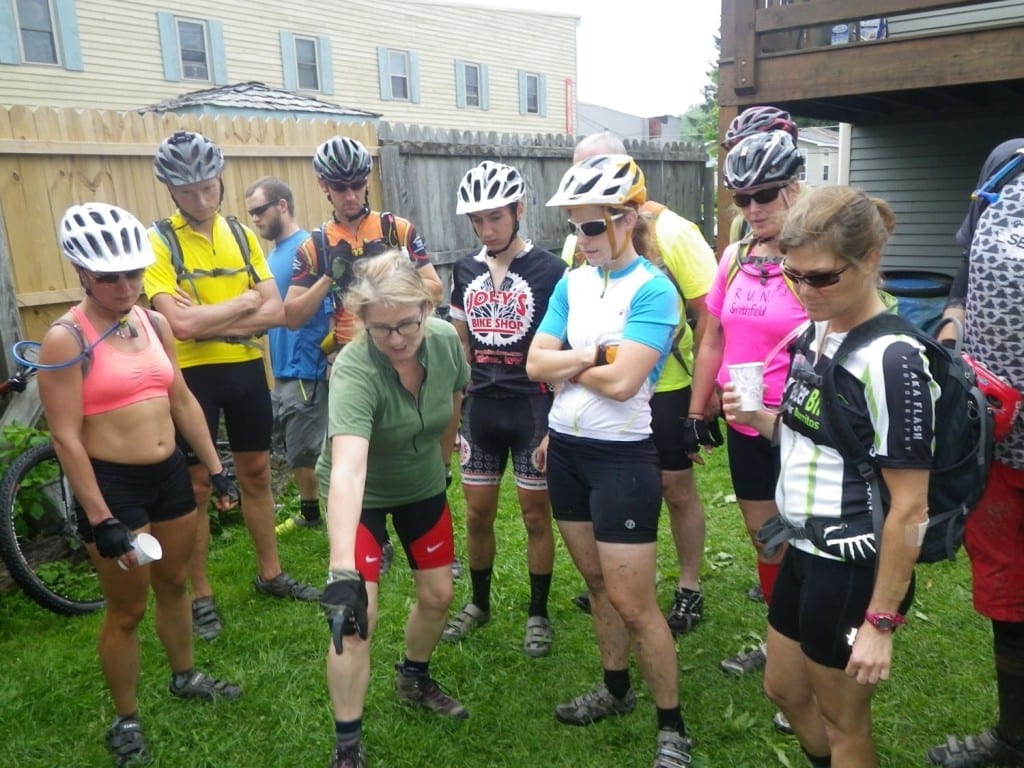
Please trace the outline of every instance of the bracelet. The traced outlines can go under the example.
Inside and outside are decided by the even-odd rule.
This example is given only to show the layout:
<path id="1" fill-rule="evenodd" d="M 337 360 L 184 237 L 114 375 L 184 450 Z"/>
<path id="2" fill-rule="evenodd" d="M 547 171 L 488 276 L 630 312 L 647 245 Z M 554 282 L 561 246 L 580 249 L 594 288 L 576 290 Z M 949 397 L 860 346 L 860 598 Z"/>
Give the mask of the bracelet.
<path id="1" fill-rule="evenodd" d="M 905 618 L 902 614 L 896 613 L 874 613 L 869 611 L 865 613 L 865 620 L 881 632 L 892 632 L 905 623 Z"/>

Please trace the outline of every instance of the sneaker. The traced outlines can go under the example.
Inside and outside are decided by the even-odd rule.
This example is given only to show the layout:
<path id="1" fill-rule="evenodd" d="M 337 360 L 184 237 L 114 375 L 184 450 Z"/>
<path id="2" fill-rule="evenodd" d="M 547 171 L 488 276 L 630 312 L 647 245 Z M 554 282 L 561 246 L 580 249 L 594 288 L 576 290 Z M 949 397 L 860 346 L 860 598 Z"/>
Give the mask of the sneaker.
<path id="1" fill-rule="evenodd" d="M 531 616 L 527 620 L 523 646 L 523 651 L 526 656 L 533 658 L 543 657 L 550 654 L 553 642 L 553 631 L 551 623 L 547 617 Z"/>
<path id="2" fill-rule="evenodd" d="M 673 605 L 666 615 L 666 619 L 674 638 L 693 630 L 702 619 L 703 603 L 703 595 L 701 591 L 684 588 L 676 588 Z"/>
<path id="3" fill-rule="evenodd" d="M 243 692 L 240 686 L 214 678 L 200 671 L 195 671 L 191 674 L 186 682 L 179 686 L 175 685 L 173 675 L 169 687 L 169 692 L 176 697 L 188 700 L 195 700 L 212 701 L 216 699 L 235 700 L 241 697 Z"/>
<path id="4" fill-rule="evenodd" d="M 143 729 L 141 722 L 135 717 L 116 720 L 106 734 L 106 745 L 116 768 L 126 768 L 148 764 L 152 760 L 146 744 Z"/>
<path id="5" fill-rule="evenodd" d="M 779 733 L 785 735 L 794 735 L 795 733 L 788 719 L 782 711 L 777 711 L 772 720 L 774 729 Z"/>
<path id="6" fill-rule="evenodd" d="M 610 716 L 626 715 L 634 710 L 636 703 L 636 695 L 632 689 L 628 690 L 626 696 L 620 699 L 612 695 L 604 683 L 595 689 L 582 694 L 568 702 L 555 706 L 555 716 L 559 722 L 569 725 L 588 725 Z"/>
<path id="7" fill-rule="evenodd" d="M 488 612 L 483 611 L 472 603 L 468 603 L 447 622 L 443 630 L 441 639 L 446 642 L 457 642 L 476 629 L 488 623 L 490 617 Z"/>
<path id="8" fill-rule="evenodd" d="M 361 740 L 358 740 L 353 743 L 348 745 L 336 744 L 332 753 L 331 762 L 328 768 L 365 768 L 366 762 L 365 751 Z"/>
<path id="9" fill-rule="evenodd" d="M 314 519 L 310 519 L 300 514 L 292 516 L 292 521 L 297 527 L 309 529 L 320 529 L 323 525 L 323 520 L 321 516 Z"/>
<path id="10" fill-rule="evenodd" d="M 692 740 L 672 729 L 663 729 L 658 732 L 657 741 L 657 750 L 651 768 L 685 768 L 693 763 L 690 755 Z"/>
<path id="11" fill-rule="evenodd" d="M 760 584 L 758 583 L 748 589 L 745 594 L 748 599 L 757 603 L 764 603 L 764 595 Z"/>
<path id="12" fill-rule="evenodd" d="M 720 665 L 721 670 L 727 674 L 742 675 L 764 668 L 766 661 L 766 647 L 763 643 L 753 649 L 741 652 L 722 661 Z"/>
<path id="13" fill-rule="evenodd" d="M 456 555 L 451 565 L 452 575 L 453 579 L 459 579 L 462 575 L 462 567 L 461 562 L 458 556 Z"/>
<path id="14" fill-rule="evenodd" d="M 388 572 L 391 567 L 395 550 L 392 541 L 388 540 L 383 545 L 381 551 L 381 561 L 379 573 L 382 575 Z"/>
<path id="15" fill-rule="evenodd" d="M 428 675 L 404 674 L 401 664 L 396 664 L 396 692 L 399 700 L 406 704 L 454 719 L 467 719 L 470 715 L 462 704 L 443 690 L 435 680 Z"/>
<path id="16" fill-rule="evenodd" d="M 283 570 L 279 575 L 268 581 L 262 580 L 259 576 L 255 576 L 254 585 L 256 591 L 266 595 L 283 598 L 293 598 L 297 600 L 310 602 L 319 601 L 321 597 L 320 591 L 310 585 L 304 584 L 297 581 Z"/>
<path id="17" fill-rule="evenodd" d="M 222 632 L 222 625 L 214 598 L 210 596 L 193 599 L 191 604 L 193 633 L 202 640 L 212 641 Z"/>
<path id="18" fill-rule="evenodd" d="M 591 604 L 589 592 L 583 592 L 572 599 L 573 605 L 586 614 L 591 614 Z"/>
<path id="19" fill-rule="evenodd" d="M 954 736 L 947 736 L 945 744 L 928 749 L 927 758 L 929 763 L 947 768 L 979 768 L 983 766 L 1024 766 L 1024 749 L 1018 749 L 1005 742 L 999 735 L 996 729 L 992 728 L 976 736 L 966 736 L 962 740 Z"/>

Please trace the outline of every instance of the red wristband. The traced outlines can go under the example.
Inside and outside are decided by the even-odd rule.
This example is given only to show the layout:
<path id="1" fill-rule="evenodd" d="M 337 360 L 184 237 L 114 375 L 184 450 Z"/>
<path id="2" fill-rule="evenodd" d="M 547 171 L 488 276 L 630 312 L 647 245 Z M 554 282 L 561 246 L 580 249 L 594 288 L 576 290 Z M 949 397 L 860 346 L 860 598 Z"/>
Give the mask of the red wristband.
<path id="1" fill-rule="evenodd" d="M 896 628 L 905 623 L 905 618 L 902 614 L 896 613 L 881 613 L 865 612 L 865 620 L 881 632 L 894 632 Z"/>

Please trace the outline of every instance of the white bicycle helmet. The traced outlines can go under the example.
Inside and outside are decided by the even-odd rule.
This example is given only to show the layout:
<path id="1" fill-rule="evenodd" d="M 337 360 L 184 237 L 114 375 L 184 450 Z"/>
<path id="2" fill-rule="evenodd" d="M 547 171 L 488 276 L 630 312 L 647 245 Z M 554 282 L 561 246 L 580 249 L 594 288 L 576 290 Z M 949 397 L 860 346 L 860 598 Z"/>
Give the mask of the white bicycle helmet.
<path id="1" fill-rule="evenodd" d="M 59 226 L 59 239 L 64 256 L 73 264 L 88 271 L 97 273 L 130 271 L 147 267 L 154 263 L 155 259 L 146 230 L 136 217 L 128 211 L 105 203 L 91 202 L 67 208 Z"/>
<path id="2" fill-rule="evenodd" d="M 741 140 L 726 156 L 723 174 L 726 187 L 731 190 L 742 190 L 773 183 L 780 183 L 792 180 L 804 164 L 804 159 L 800 154 L 790 134 L 784 131 L 776 130 L 768 132 L 753 134 Z"/>
<path id="3" fill-rule="evenodd" d="M 644 173 L 629 155 L 598 155 L 575 164 L 564 174 L 555 195 L 548 200 L 547 207 L 563 207 L 592 205 L 605 206 L 621 206 L 631 202 L 641 206 L 647 199 Z"/>
<path id="4" fill-rule="evenodd" d="M 465 174 L 458 188 L 456 214 L 466 214 L 500 208 L 519 201 L 525 196 L 525 182 L 515 167 L 492 161 L 483 161 Z"/>
<path id="5" fill-rule="evenodd" d="M 312 162 L 316 175 L 325 182 L 348 183 L 368 177 L 372 169 L 372 156 L 359 141 L 347 137 L 335 136 L 318 147 Z"/>
<path id="6" fill-rule="evenodd" d="M 219 146 L 201 134 L 188 131 L 177 131 L 161 143 L 157 149 L 154 161 L 154 172 L 157 179 L 163 183 L 172 186 L 181 186 L 206 181 L 220 176 L 223 170 L 225 161 Z"/>

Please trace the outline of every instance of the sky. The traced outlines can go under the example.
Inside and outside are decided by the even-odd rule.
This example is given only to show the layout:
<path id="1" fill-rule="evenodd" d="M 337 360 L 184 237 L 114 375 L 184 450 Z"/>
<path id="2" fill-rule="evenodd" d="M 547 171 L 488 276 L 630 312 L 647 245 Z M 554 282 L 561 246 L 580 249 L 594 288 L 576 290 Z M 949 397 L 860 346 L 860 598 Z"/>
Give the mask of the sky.
<path id="1" fill-rule="evenodd" d="M 577 32 L 578 100 L 642 116 L 683 114 L 690 106 L 703 102 L 702 88 L 707 82 L 706 74 L 717 57 L 714 41 L 720 26 L 721 0 L 635 0 L 633 4 L 619 0 L 447 0 L 451 2 L 483 6 L 514 7 L 577 15 L 581 17 Z"/>

